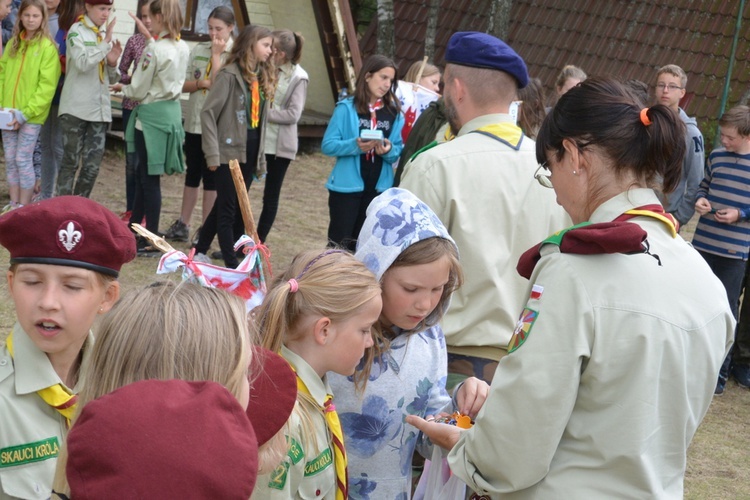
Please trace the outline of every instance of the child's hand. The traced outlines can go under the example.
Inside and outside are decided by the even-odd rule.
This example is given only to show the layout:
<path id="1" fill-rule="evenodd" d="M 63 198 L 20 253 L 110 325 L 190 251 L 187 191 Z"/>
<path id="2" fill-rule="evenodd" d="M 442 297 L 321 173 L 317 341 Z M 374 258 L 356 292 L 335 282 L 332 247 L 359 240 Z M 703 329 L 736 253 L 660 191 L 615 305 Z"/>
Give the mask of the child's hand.
<path id="1" fill-rule="evenodd" d="M 376 148 L 380 141 L 374 140 L 364 141 L 360 138 L 355 139 L 359 148 L 364 154 Z"/>
<path id="2" fill-rule="evenodd" d="M 114 32 L 114 28 L 116 24 L 116 17 L 113 17 L 106 27 L 106 35 L 104 40 L 106 43 L 110 43 L 112 41 L 112 37 Z"/>
<path id="3" fill-rule="evenodd" d="M 391 150 L 392 146 L 391 142 L 387 139 L 385 139 L 381 142 L 377 142 L 375 149 L 376 154 L 381 155 L 381 156 L 387 153 Z"/>
<path id="4" fill-rule="evenodd" d="M 740 214 L 739 209 L 733 208 L 724 208 L 718 210 L 714 215 L 714 219 L 718 222 L 728 224 L 732 224 L 740 220 Z"/>
<path id="5" fill-rule="evenodd" d="M 134 20 L 139 32 L 145 37 L 147 43 L 151 41 L 153 37 L 148 29 L 143 23 L 136 15 L 131 12 L 129 12 L 130 17 Z"/>
<path id="6" fill-rule="evenodd" d="M 117 65 L 117 61 L 122 53 L 123 49 L 119 40 L 115 40 L 112 48 L 106 57 L 108 65 L 113 67 Z"/>
<path id="7" fill-rule="evenodd" d="M 121 83 L 117 83 L 115 84 L 111 84 L 109 88 L 111 92 L 121 92 L 123 87 L 123 84 Z"/>
<path id="8" fill-rule="evenodd" d="M 36 194 L 40 193 L 41 191 L 41 179 L 36 179 L 35 184 L 33 188 L 33 193 Z"/>
<path id="9" fill-rule="evenodd" d="M 212 55 L 218 56 L 222 54 L 226 47 L 226 41 L 218 37 L 212 39 L 211 48 Z"/>
<path id="10" fill-rule="evenodd" d="M 705 215 L 707 213 L 711 211 L 711 205 L 705 197 L 700 197 L 695 203 L 695 208 L 697 212 L 701 215 Z"/>
<path id="11" fill-rule="evenodd" d="M 485 382 L 475 377 L 470 377 L 463 382 L 456 393 L 456 401 L 460 414 L 468 415 L 474 419 L 483 405 L 488 396 L 490 386 Z"/>
<path id="12" fill-rule="evenodd" d="M 426 420 L 414 415 L 407 415 L 406 422 L 425 434 L 435 444 L 446 450 L 451 450 L 455 445 L 459 439 L 463 430 L 456 426 L 443 423 L 438 423 L 434 422 L 435 418 L 429 415 Z"/>

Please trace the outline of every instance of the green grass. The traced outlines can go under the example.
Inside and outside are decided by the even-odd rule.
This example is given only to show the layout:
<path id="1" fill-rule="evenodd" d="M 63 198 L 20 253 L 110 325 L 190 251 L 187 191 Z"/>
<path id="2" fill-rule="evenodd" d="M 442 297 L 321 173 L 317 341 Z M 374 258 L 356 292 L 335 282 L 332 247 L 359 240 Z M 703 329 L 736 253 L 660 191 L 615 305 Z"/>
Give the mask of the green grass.
<path id="1" fill-rule="evenodd" d="M 712 499 L 750 499 L 750 391 L 739 388 L 734 382 L 730 382 L 724 395 L 715 399 L 690 448 L 685 486 L 685 498 L 693 500 Z M 318 153 L 301 154 L 290 166 L 282 191 L 279 213 L 267 243 L 272 252 L 271 261 L 275 272 L 283 269 L 295 254 L 306 249 L 321 248 L 326 244 L 327 213 L 327 192 L 323 186 L 332 166 L 332 160 Z M 107 153 L 92 197 L 117 213 L 125 210 L 124 191 L 124 162 L 120 143 L 113 143 Z M 162 177 L 163 207 L 160 227 L 165 230 L 179 214 L 182 191 L 183 176 Z M 151 258 L 138 258 L 123 268 L 120 281 L 124 290 L 164 277 L 155 277 L 158 260 Z M 0 332 L 8 332 L 14 323 L 14 314 L 6 284 L 3 279 L 0 288 Z M 256 183 L 251 188 L 250 196 L 256 221 L 259 216 L 262 204 L 262 184 Z M 8 197 L 5 175 L 0 173 L 0 206 L 6 205 Z M 0 263 L 8 262 L 8 252 L 0 247 Z M 194 215 L 193 230 L 197 227 L 200 214 L 200 207 Z M 691 235 L 695 222 L 686 227 L 685 233 Z M 177 248 L 187 250 L 186 244 L 175 244 Z"/>

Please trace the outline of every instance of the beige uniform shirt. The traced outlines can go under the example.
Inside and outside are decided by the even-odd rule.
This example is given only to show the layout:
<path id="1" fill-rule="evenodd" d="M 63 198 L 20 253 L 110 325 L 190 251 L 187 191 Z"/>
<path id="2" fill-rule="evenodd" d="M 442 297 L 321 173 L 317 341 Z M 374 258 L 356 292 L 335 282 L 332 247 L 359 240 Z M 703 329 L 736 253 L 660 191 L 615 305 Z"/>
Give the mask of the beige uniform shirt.
<path id="1" fill-rule="evenodd" d="M 526 289 L 524 309 L 518 311 L 518 330 L 525 332 L 526 341 L 500 361 L 488 397 L 472 429 L 466 431 L 448 456 L 451 470 L 473 488 L 498 498 L 519 499 L 682 498 L 687 448 L 712 399 L 718 373 L 733 338 L 734 322 L 722 285 L 699 254 L 679 236 L 674 239 L 664 223 L 649 217 L 630 219 L 646 231 L 651 254 L 620 254 L 580 255 L 559 253 L 559 246 L 546 244 Z M 609 222 L 631 208 L 658 202 L 656 195 L 649 189 L 635 189 L 607 201 L 594 212 L 590 222 Z"/>
<path id="2" fill-rule="evenodd" d="M 300 402 L 298 401 L 286 427 L 286 435 L 289 451 L 283 462 L 272 473 L 258 476 L 252 498 L 263 499 L 316 499 L 335 500 L 336 490 L 336 477 L 330 433 L 322 412 L 317 412 L 312 415 L 316 443 L 312 442 L 304 434 L 300 413 Z M 327 395 L 332 393 L 328 383 L 320 378 L 304 359 L 282 346 L 282 355 L 295 369 L 308 388 L 314 400 L 322 407 Z"/>
<path id="3" fill-rule="evenodd" d="M 66 43 L 66 69 L 65 80 L 61 94 L 58 115 L 68 114 L 83 120 L 94 122 L 111 122 L 111 107 L 109 85 L 116 83 L 119 79 L 118 69 L 107 64 L 106 57 L 112 48 L 112 43 L 107 43 L 103 41 L 106 36 L 106 30 L 104 25 L 99 30 L 102 38 L 102 42 L 97 42 L 97 34 L 90 28 L 95 24 L 85 15 L 84 20 L 86 25 L 82 22 L 77 22 L 72 25 L 68 33 Z M 99 80 L 100 61 L 104 61 L 105 68 L 103 81 Z"/>
<path id="4" fill-rule="evenodd" d="M 216 75 L 221 68 L 211 67 L 211 74 L 207 76 L 206 72 L 208 64 L 211 59 L 211 42 L 201 42 L 194 47 L 190 53 L 187 69 L 185 77 L 185 81 L 192 81 L 196 80 L 209 79 Z M 202 89 L 195 92 L 190 93 L 188 103 L 185 110 L 184 123 L 185 132 L 196 134 L 201 134 L 201 123 L 200 116 L 202 108 L 207 96 L 209 89 Z M 233 40 L 231 37 L 227 42 L 224 52 L 220 56 L 222 65 L 224 64 L 230 52 L 233 45 Z"/>
<path id="5" fill-rule="evenodd" d="M 40 351 L 17 322 L 13 331 L 14 358 L 11 357 L 4 342 L 0 346 L 0 499 L 18 498 L 29 499 L 46 499 L 50 496 L 59 449 L 67 432 L 65 418 L 41 399 L 36 391 L 61 382 L 44 352 Z M 93 339 L 91 334 L 84 346 L 84 354 L 92 345 Z"/>
<path id="6" fill-rule="evenodd" d="M 189 56 L 189 48 L 183 40 L 175 40 L 163 37 L 168 33 L 163 32 L 157 41 L 153 39 L 146 45 L 138 65 L 135 69 L 129 85 L 123 87 L 122 92 L 128 98 L 139 101 L 143 104 L 148 104 L 155 101 L 178 100 L 181 95 L 186 73 Z"/>
<path id="7" fill-rule="evenodd" d="M 482 134 L 470 132 L 486 125 L 513 121 L 509 115 L 495 114 L 478 117 L 466 123 L 454 140 L 423 152 L 406 166 L 400 187 L 410 190 L 427 204 L 439 217 L 458 246 L 465 277 L 464 285 L 452 295 L 451 306 L 442 321 L 449 352 L 498 360 L 503 355 L 516 323 L 518 311 L 523 307 L 527 282 L 516 273 L 516 265 L 522 253 L 554 232 L 570 225 L 570 219 L 557 204 L 553 190 L 541 186 L 533 177 L 537 166 L 534 141 L 525 136 L 516 150 L 508 144 Z"/>

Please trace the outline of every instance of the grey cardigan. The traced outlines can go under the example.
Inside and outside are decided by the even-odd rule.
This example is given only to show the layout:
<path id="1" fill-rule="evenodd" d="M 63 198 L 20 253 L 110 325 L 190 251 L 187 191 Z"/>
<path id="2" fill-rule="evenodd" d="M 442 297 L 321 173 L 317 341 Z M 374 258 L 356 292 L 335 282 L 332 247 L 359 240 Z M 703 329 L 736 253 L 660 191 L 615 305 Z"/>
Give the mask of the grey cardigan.
<path id="1" fill-rule="evenodd" d="M 216 76 L 201 112 L 202 148 L 208 166 L 217 166 L 221 164 L 228 164 L 230 160 L 236 159 L 242 163 L 246 163 L 247 123 L 247 110 L 246 101 L 249 97 L 239 67 L 234 63 L 223 67 Z M 260 145 L 257 160 L 256 176 L 260 178 L 267 172 L 264 151 L 265 129 L 269 106 L 266 99 L 261 115 L 260 132 Z"/>
<path id="2" fill-rule="evenodd" d="M 300 65 L 293 65 L 293 72 L 291 80 L 282 102 L 274 102 L 268 111 L 268 126 L 278 127 L 278 133 L 276 145 L 276 156 L 294 160 L 298 149 L 298 124 L 304 109 L 309 78 L 305 70 Z"/>

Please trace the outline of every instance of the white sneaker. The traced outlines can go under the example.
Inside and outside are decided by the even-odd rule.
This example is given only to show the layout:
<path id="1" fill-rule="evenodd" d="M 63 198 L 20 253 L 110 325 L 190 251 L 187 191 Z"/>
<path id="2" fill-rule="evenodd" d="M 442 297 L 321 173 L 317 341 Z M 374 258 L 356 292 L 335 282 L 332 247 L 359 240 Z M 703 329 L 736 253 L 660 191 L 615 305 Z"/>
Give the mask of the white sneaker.
<path id="1" fill-rule="evenodd" d="M 201 253 L 196 253 L 193 257 L 192 261 L 203 263 L 212 264 L 212 262 L 210 258 L 205 254 Z"/>

